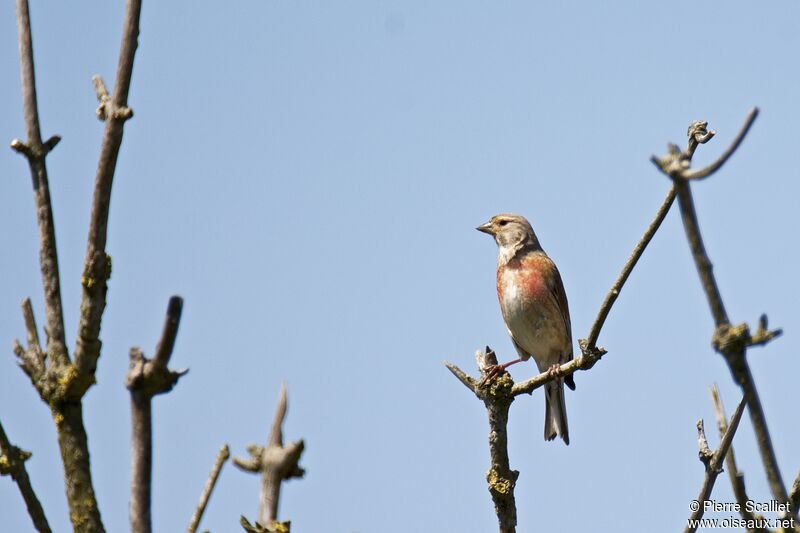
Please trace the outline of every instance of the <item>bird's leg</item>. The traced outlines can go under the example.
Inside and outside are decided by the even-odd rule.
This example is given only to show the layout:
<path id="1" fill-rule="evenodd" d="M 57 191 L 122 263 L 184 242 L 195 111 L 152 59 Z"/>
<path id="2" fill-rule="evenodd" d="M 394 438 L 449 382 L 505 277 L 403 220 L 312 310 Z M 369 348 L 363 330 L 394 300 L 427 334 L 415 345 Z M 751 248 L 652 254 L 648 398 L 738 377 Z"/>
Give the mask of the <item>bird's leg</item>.
<path id="1" fill-rule="evenodd" d="M 487 366 L 485 369 L 485 374 L 481 382 L 488 382 L 494 379 L 499 376 L 505 372 L 507 368 L 517 363 L 522 362 L 522 359 L 516 359 L 503 364 L 493 365 Z"/>

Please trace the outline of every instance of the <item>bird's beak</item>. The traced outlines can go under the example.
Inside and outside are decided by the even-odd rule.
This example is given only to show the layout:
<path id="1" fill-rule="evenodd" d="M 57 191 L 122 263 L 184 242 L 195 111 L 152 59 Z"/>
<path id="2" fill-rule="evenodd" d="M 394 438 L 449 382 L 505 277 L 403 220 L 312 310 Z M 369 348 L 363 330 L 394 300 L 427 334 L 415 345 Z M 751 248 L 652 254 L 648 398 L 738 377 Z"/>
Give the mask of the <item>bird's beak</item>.
<path id="1" fill-rule="evenodd" d="M 491 221 L 477 227 L 476 230 L 494 236 L 495 234 Z"/>

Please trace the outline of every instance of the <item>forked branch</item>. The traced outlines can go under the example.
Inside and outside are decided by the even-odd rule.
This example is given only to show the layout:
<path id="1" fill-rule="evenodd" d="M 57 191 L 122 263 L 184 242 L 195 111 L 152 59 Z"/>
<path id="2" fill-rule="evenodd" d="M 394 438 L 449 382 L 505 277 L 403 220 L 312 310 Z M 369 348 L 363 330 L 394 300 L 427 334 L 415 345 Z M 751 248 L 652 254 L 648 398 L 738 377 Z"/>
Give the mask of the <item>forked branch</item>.
<path id="1" fill-rule="evenodd" d="M 288 396 L 285 382 L 281 388 L 280 394 L 275 416 L 267 442 L 267 446 L 253 445 L 248 446 L 249 458 L 234 457 L 233 462 L 239 468 L 246 471 L 261 474 L 261 487 L 258 526 L 267 530 L 279 530 L 288 523 L 278 521 L 279 500 L 282 482 L 297 477 L 303 477 L 305 472 L 299 465 L 299 461 L 304 449 L 304 441 L 301 440 L 284 445 L 282 427 L 286 415 L 288 404 Z"/>
<path id="2" fill-rule="evenodd" d="M 739 510 L 740 514 L 744 520 L 761 520 L 757 523 L 763 523 L 763 517 L 755 514 L 750 511 L 747 503 L 750 499 L 747 494 L 743 474 L 739 472 L 735 457 L 733 446 L 731 445 L 725 457 L 725 464 L 737 503 L 739 504 Z M 724 408 L 718 387 L 715 385 L 710 388 L 710 392 L 715 411 L 720 438 L 723 438 L 729 426 L 728 420 Z M 756 533 L 765 532 L 764 528 L 754 528 L 752 532 Z"/>
<path id="3" fill-rule="evenodd" d="M 700 446 L 700 460 L 705 464 L 705 475 L 695 509 L 690 516 L 684 533 L 693 533 L 698 527 L 689 525 L 703 517 L 704 509 L 703 503 L 709 499 L 717 477 L 722 470 L 721 466 L 729 448 L 739 424 L 745 405 L 745 398 L 742 398 L 734 413 L 717 449 L 712 454 L 708 448 L 702 420 L 698 421 L 698 431 Z"/>
<path id="4" fill-rule="evenodd" d="M 660 158 L 654 156 L 650 159 L 662 172 L 671 178 L 678 192 L 678 197 L 683 223 L 694 261 L 714 319 L 716 327 L 712 340 L 714 348 L 725 358 L 735 382 L 742 388 L 743 396 L 747 399 L 749 411 L 764 466 L 773 496 L 782 503 L 789 500 L 780 472 L 758 392 L 746 358 L 747 348 L 756 345 L 763 345 L 780 335 L 780 330 L 768 330 L 766 316 L 762 315 L 757 332 L 753 335 L 746 323 L 734 327 L 729 320 L 713 270 L 712 264 L 704 247 L 691 191 L 690 180 L 706 177 L 717 171 L 739 147 L 758 114 L 758 108 L 753 108 L 748 114 L 742 127 L 731 144 L 717 160 L 707 167 L 698 171 L 690 171 L 691 154 L 677 152 L 671 144 L 668 155 Z M 695 121 L 692 126 L 700 125 L 694 132 L 690 129 L 690 136 L 705 131 L 706 123 Z"/>
<path id="5" fill-rule="evenodd" d="M 162 334 L 157 346 L 155 356 L 151 359 L 146 358 L 139 347 L 132 348 L 130 352 L 130 365 L 126 380 L 126 387 L 130 390 L 132 415 L 132 471 L 130 515 L 132 533 L 151 533 L 152 453 L 152 399 L 154 395 L 165 393 L 172 389 L 180 377 L 186 374 L 188 370 L 171 371 L 168 367 L 179 325 L 182 311 L 182 299 L 174 295 L 169 302 Z"/>

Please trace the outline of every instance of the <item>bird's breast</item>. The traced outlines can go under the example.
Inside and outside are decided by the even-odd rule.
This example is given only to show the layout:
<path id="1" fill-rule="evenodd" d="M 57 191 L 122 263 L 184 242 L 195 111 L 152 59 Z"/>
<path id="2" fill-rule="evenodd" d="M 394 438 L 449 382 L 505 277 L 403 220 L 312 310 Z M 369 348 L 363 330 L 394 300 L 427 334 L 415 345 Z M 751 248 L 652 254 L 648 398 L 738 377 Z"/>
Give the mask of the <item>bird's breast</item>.
<path id="1" fill-rule="evenodd" d="M 541 275 L 541 269 L 533 267 L 529 264 L 518 268 L 512 263 L 497 269 L 497 293 L 503 317 L 509 332 L 519 349 L 528 355 L 533 355 L 540 367 L 544 368 L 553 362 L 557 362 L 557 356 L 552 349 L 563 344 L 559 328 L 551 309 L 549 291 L 545 278 Z M 554 356 L 556 361 L 550 361 Z"/>

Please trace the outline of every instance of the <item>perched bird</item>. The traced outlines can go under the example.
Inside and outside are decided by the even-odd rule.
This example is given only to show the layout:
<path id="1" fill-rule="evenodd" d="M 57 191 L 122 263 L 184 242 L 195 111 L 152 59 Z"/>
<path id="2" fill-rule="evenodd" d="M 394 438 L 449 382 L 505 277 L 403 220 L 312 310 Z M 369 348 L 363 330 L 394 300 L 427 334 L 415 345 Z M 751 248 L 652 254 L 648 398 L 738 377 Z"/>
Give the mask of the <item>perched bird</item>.
<path id="1" fill-rule="evenodd" d="M 490 369 L 489 377 L 499 375 L 510 365 L 533 358 L 540 372 L 550 372 L 557 375 L 559 366 L 571 360 L 573 356 L 570 318 L 567 299 L 558 269 L 542 248 L 529 222 L 523 216 L 512 214 L 500 214 L 475 229 L 493 236 L 498 246 L 497 292 L 503 319 L 520 358 Z M 559 377 L 545 385 L 545 399 L 546 403 L 544 437 L 546 441 L 559 436 L 569 445 L 569 436 L 564 394 L 564 384 L 575 390 L 574 378 L 570 375 L 565 378 Z"/>

